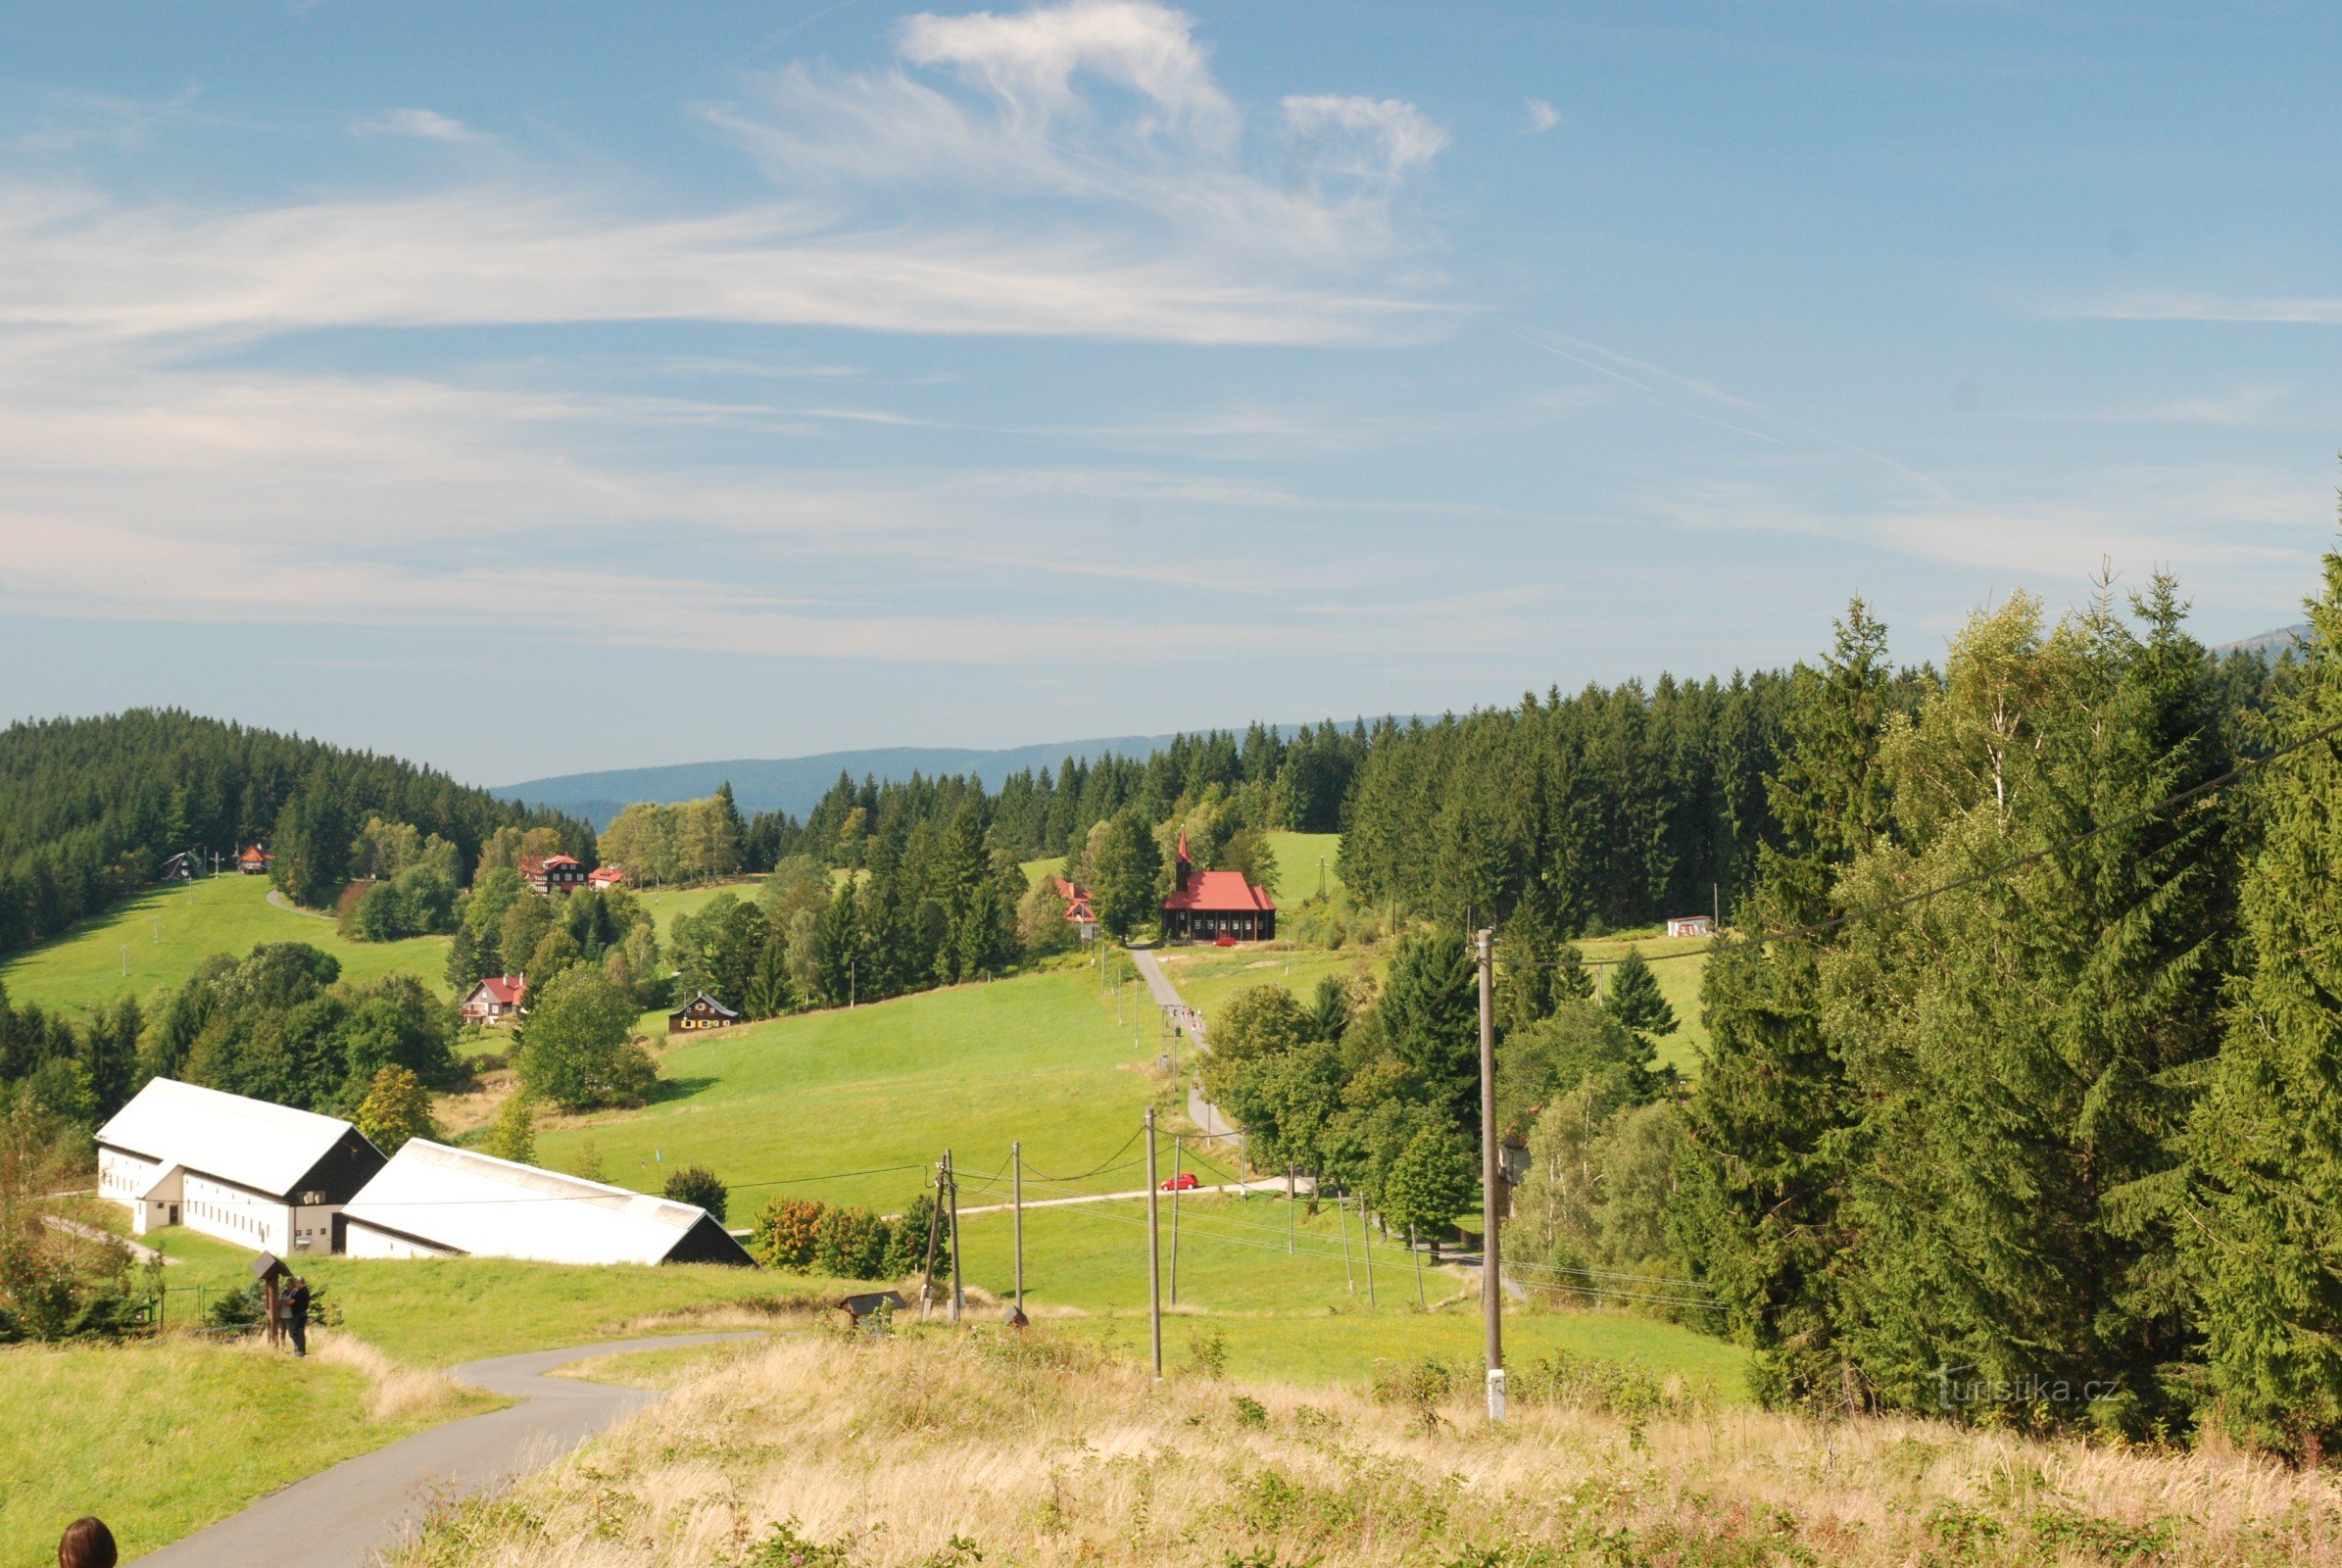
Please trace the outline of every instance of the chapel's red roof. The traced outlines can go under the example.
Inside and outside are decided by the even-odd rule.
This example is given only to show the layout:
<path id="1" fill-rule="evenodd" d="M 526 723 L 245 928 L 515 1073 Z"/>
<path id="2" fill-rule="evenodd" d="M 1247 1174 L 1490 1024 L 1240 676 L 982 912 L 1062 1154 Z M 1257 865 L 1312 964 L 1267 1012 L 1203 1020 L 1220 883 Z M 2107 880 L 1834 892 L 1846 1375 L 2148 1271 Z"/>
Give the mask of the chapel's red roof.
<path id="1" fill-rule="evenodd" d="M 1218 913 L 1233 912 L 1269 912 L 1275 909 L 1275 904 L 1264 891 L 1252 885 L 1239 871 L 1202 871 L 1191 873 L 1187 888 L 1173 893 L 1163 904 L 1164 909 Z"/>

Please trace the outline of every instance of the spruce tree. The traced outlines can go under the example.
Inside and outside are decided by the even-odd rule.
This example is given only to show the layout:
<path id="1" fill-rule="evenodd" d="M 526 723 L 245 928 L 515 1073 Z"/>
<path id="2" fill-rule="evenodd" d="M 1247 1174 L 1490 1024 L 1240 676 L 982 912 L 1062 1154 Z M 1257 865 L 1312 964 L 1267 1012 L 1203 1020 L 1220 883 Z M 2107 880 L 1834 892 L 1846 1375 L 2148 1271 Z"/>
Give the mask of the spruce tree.
<path id="1" fill-rule="evenodd" d="M 2265 839 L 2242 884 L 2242 919 L 2252 956 L 2203 1100 L 2195 1107 L 2187 1139 L 2194 1168 L 2181 1237 L 2221 1415 L 2238 1436 L 2302 1459 L 2342 1446 L 2342 905 L 2333 892 L 2342 879 L 2342 756 L 2330 740 L 2295 753 L 2270 768 L 2262 784 Z M 2342 550 L 2324 558 L 2324 592 L 2308 607 L 2314 633 L 2304 648 L 2297 688 L 2282 710 L 2281 739 L 2302 741 L 2342 721 Z"/>
<path id="2" fill-rule="evenodd" d="M 1412 1071 L 1426 1101 L 1476 1147 L 1479 1141 L 1479 1063 L 1477 972 L 1473 955 L 1461 937 L 1449 930 L 1404 938 L 1394 955 L 1379 1005 L 1382 1026 L 1392 1055 Z"/>
<path id="3" fill-rule="evenodd" d="M 1841 1060 L 1823 1032 L 1819 956 L 1828 938 L 1781 936 L 1840 912 L 1830 892 L 1834 870 L 1888 827 L 1888 793 L 1878 760 L 1894 699 L 1885 629 L 1857 599 L 1836 626 L 1835 645 L 1819 669 L 1800 665 L 1784 720 L 1790 747 L 1767 794 L 1785 845 L 1760 854 L 1756 886 L 1739 912 L 1746 936 L 1723 944 L 1707 962 L 1702 1004 L 1711 1039 L 1686 1114 L 1682 1199 L 1673 1221 L 1675 1248 L 1725 1305 L 1732 1330 L 1753 1351 L 1752 1384 L 1767 1402 L 1842 1406 L 1859 1400 L 1860 1378 L 1837 1345 L 1840 1276 L 1852 1240 L 1840 1214 L 1857 1104 Z"/>
<path id="4" fill-rule="evenodd" d="M 1637 949 L 1631 947 L 1613 969 L 1601 1005 L 1626 1028 L 1637 1035 L 1654 1039 L 1675 1032 L 1679 1019 L 1661 994 L 1656 976 Z"/>

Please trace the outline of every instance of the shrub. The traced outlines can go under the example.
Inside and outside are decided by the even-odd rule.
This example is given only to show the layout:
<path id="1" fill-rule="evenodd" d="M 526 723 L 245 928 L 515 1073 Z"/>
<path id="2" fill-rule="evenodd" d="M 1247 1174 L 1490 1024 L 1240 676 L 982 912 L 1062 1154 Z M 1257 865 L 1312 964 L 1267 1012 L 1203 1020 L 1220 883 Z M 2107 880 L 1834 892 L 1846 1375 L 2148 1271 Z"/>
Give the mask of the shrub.
<path id="1" fill-rule="evenodd" d="M 821 1272 L 844 1279 L 874 1280 L 883 1277 L 889 1250 L 889 1228 L 883 1219 L 865 1208 L 857 1206 L 831 1209 L 825 1214 L 817 1234 L 814 1262 Z"/>
<path id="2" fill-rule="evenodd" d="M 701 1207 L 719 1223 L 725 1221 L 728 1202 L 728 1189 L 710 1168 L 691 1164 L 673 1172 L 664 1184 L 663 1193 L 666 1198 Z"/>
<path id="3" fill-rule="evenodd" d="M 265 1298 L 258 1286 L 246 1286 L 230 1290 L 207 1303 L 205 1310 L 205 1322 L 209 1327 L 224 1329 L 250 1329 L 260 1325 L 265 1309 Z"/>
<path id="4" fill-rule="evenodd" d="M 777 1199 L 767 1203 L 756 1219 L 751 1250 L 765 1267 L 802 1272 L 813 1267 L 826 1205 L 814 1200 Z"/>
<path id="5" fill-rule="evenodd" d="M 926 1269 L 929 1228 L 937 1207 L 932 1194 L 923 1194 L 909 1202 L 892 1228 L 889 1247 L 879 1277 L 899 1279 Z M 951 1238 L 948 1222 L 935 1225 L 934 1268 L 939 1277 L 949 1277 L 951 1261 Z"/>

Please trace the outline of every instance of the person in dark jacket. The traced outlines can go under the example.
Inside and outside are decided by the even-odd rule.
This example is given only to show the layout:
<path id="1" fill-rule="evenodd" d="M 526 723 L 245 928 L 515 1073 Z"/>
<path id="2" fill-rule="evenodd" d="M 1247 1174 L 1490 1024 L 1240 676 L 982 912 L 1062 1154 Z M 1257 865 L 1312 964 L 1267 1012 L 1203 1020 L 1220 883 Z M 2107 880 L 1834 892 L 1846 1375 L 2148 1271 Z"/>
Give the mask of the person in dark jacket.
<path id="1" fill-rule="evenodd" d="M 306 1333 L 311 1302 L 311 1293 L 304 1277 L 294 1276 L 282 1298 L 282 1307 L 296 1355 L 306 1356 Z"/>
<path id="2" fill-rule="evenodd" d="M 116 1543 L 108 1527 L 96 1517 L 84 1517 L 73 1522 L 65 1532 L 58 1548 L 59 1568 L 116 1568 L 119 1559 Z"/>

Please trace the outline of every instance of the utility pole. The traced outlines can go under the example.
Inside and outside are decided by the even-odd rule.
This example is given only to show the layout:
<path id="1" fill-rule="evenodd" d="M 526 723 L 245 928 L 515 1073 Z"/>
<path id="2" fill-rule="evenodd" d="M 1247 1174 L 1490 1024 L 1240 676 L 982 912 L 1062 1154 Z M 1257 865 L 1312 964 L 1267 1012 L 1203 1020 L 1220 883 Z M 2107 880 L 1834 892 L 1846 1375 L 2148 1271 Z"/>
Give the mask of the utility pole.
<path id="1" fill-rule="evenodd" d="M 1485 928 L 1478 933 L 1477 948 L 1479 978 L 1481 1095 L 1484 1193 L 1484 1260 L 1483 1283 L 1488 1415 L 1492 1426 L 1505 1419 L 1506 1383 L 1502 1360 L 1500 1226 L 1501 1199 L 1501 1159 L 1496 1138 L 1495 1084 L 1492 1020 L 1492 931 Z"/>
<path id="2" fill-rule="evenodd" d="M 1181 1139 L 1176 1135 L 1172 1139 L 1173 1158 L 1171 1212 L 1172 1217 L 1169 1282 L 1169 1299 L 1174 1306 L 1179 1302 L 1179 1251 L 1181 1196 L 1179 1180 L 1181 1169 Z"/>
<path id="3" fill-rule="evenodd" d="M 944 1153 L 944 1175 L 950 1209 L 950 1228 L 951 1287 L 949 1321 L 955 1326 L 960 1322 L 963 1302 L 959 1231 L 956 1201 L 956 1181 L 952 1169 L 951 1152 L 948 1148 Z"/>
<path id="4" fill-rule="evenodd" d="M 1408 1248 L 1413 1257 L 1413 1264 L 1419 1311 L 1425 1306 L 1424 1296 L 1421 1253 L 1417 1244 L 1413 1225 L 1407 1227 Z"/>
<path id="5" fill-rule="evenodd" d="M 1289 1256 L 1294 1252 L 1295 1208 L 1296 1204 L 1293 1166 L 1289 1162 L 1287 1173 L 1287 1187 L 1289 1229 Z"/>
<path id="6" fill-rule="evenodd" d="M 931 1205 L 930 1224 L 920 1295 L 921 1318 L 925 1318 L 932 1304 L 932 1291 L 935 1259 L 942 1210 L 944 1188 L 943 1167 L 939 1166 L 936 1181 L 936 1201 Z"/>
<path id="7" fill-rule="evenodd" d="M 1345 1266 L 1345 1277 L 1348 1293 L 1354 1297 L 1356 1288 L 1346 1228 L 1346 1194 L 1338 1195 L 1338 1224 L 1341 1231 Z"/>
<path id="8" fill-rule="evenodd" d="M 1377 1306 L 1372 1259 L 1372 1233 L 1362 1201 L 1361 1208 L 1361 1248 L 1368 1290 L 1370 1310 Z"/>
<path id="9" fill-rule="evenodd" d="M 1012 1142 L 1011 1162 L 1014 1265 L 1014 1322 L 1021 1326 L 1025 1320 L 1023 1306 L 1024 1286 L 1022 1207 L 1021 1202 L 1021 1142 Z"/>
<path id="10" fill-rule="evenodd" d="M 1147 1150 L 1149 1311 L 1150 1315 L 1150 1341 L 1153 1375 L 1158 1383 L 1163 1376 L 1159 1241 L 1157 1173 L 1154 1109 L 1150 1106 L 1146 1109 L 1145 1127 Z"/>

